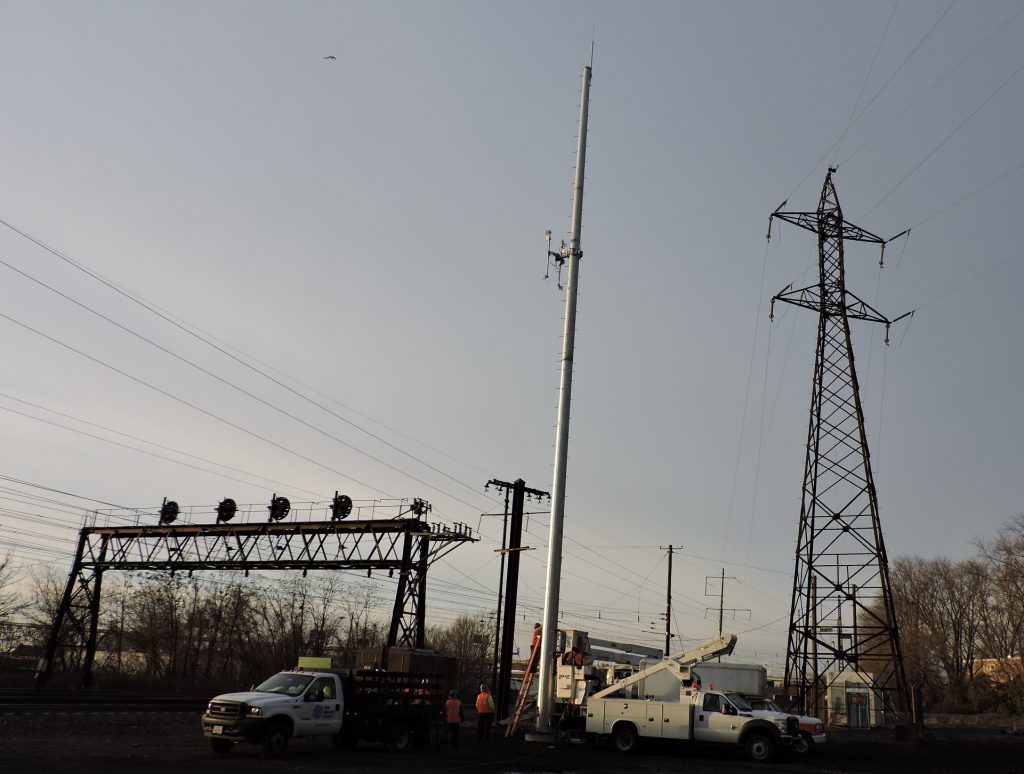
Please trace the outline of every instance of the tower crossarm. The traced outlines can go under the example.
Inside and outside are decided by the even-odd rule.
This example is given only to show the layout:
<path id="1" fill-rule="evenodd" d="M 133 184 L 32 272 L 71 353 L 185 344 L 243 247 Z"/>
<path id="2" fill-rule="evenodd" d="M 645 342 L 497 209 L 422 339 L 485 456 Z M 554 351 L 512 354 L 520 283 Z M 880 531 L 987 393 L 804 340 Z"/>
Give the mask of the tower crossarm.
<path id="1" fill-rule="evenodd" d="M 820 285 L 816 284 L 797 289 L 787 288 L 782 290 L 771 299 L 772 304 L 777 301 L 809 309 L 821 313 L 822 307 Z M 896 321 L 886 317 L 879 311 L 847 289 L 845 293 L 846 299 L 844 306 L 847 318 L 879 323 L 888 326 Z M 826 309 L 825 314 L 838 314 L 838 304 L 835 309 Z M 904 315 L 896 319 L 903 319 Z"/>
<path id="2" fill-rule="evenodd" d="M 815 233 L 819 233 L 819 212 L 776 212 L 771 214 L 770 219 L 777 218 Z M 842 239 L 849 240 L 885 245 L 888 240 L 853 224 L 842 221 Z"/>

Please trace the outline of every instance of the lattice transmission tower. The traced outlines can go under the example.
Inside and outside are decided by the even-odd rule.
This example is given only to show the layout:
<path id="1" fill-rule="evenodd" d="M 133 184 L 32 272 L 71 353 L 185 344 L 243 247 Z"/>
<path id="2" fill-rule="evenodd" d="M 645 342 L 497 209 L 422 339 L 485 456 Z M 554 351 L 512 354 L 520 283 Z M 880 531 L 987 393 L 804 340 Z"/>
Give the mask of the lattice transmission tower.
<path id="1" fill-rule="evenodd" d="M 851 684 L 863 687 L 884 701 L 877 709 L 900 716 L 909 710 L 909 698 L 869 452 L 850 331 L 850 319 L 885 324 L 887 345 L 889 326 L 906 315 L 890 320 L 852 293 L 845 286 L 844 242 L 848 240 L 880 244 L 883 260 L 886 240 L 844 220 L 829 168 L 816 212 L 784 212 L 785 202 L 771 216 L 818 234 L 819 279 L 816 284 L 794 290 L 790 285 L 771 299 L 817 311 L 819 319 L 787 650 L 786 687 L 805 713 L 820 717 L 830 707 L 830 720 L 841 720 L 847 710 L 845 689 Z M 871 725 L 887 722 L 884 714 L 877 710 Z"/>

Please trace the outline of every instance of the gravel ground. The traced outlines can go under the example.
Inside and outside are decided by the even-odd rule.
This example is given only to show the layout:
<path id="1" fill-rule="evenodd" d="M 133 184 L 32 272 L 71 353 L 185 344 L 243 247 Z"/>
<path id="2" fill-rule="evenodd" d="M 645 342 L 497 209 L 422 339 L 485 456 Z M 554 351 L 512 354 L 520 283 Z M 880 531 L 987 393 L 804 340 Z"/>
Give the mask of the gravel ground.
<path id="1" fill-rule="evenodd" d="M 794 772 L 831 774 L 837 772 L 925 772 L 982 771 L 987 774 L 1024 771 L 1024 737 L 974 730 L 932 731 L 922 739 L 896 741 L 891 731 L 854 732 L 832 731 L 826 748 L 805 757 L 788 756 L 768 767 L 749 763 L 731 751 L 711 749 L 690 750 L 677 745 L 648 744 L 637 754 L 623 757 L 606 746 L 563 743 L 548 745 L 496 738 L 486 747 L 477 745 L 473 727 L 463 729 L 464 747 L 454 752 L 400 754 L 371 744 L 340 752 L 324 739 L 293 740 L 282 759 L 261 759 L 255 746 L 241 745 L 228 755 L 213 755 L 199 729 L 199 717 L 195 712 L 85 714 L 83 713 L 0 715 L 0 772 L 115 774 L 123 772 L 193 774 L 244 772 L 288 772 L 314 774 L 321 772 L 477 772 L 599 774 L 654 772 Z"/>

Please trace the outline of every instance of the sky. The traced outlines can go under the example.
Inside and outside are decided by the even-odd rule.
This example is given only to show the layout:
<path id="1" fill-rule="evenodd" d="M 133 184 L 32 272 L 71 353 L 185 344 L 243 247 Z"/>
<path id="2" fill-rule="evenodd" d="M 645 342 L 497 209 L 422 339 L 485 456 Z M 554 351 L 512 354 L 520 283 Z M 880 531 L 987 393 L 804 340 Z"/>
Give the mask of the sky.
<path id="1" fill-rule="evenodd" d="M 503 500 L 483 487 L 491 477 L 551 490 L 564 295 L 545 273 L 545 229 L 568 238 L 581 69 L 593 60 L 559 624 L 618 641 L 663 645 L 667 547 L 674 544 L 672 631 L 681 648 L 715 635 L 722 571 L 726 630 L 739 634 L 738 657 L 780 667 L 784 661 L 816 331 L 813 312 L 768 302 L 782 287 L 815 282 L 814 235 L 767 219 L 774 209 L 814 210 L 829 165 L 847 220 L 882 236 L 911 233 L 889 246 L 882 270 L 874 246 L 846 246 L 847 287 L 892 318 L 915 311 L 890 331 L 855 322 L 854 346 L 888 556 L 966 557 L 1022 507 L 1019 386 L 1024 259 L 1015 230 L 1024 191 L 1022 15 L 1015 2 L 322 2 L 2 2 L 0 162 L 0 345 L 5 353 L 0 405 L 0 546 L 27 575 L 51 567 L 66 574 L 85 513 L 115 505 L 154 511 L 167 496 L 189 509 L 184 519 L 203 524 L 223 496 L 262 508 L 275 493 L 299 502 L 324 501 L 340 489 L 359 503 L 418 497 L 431 501 L 433 521 L 467 523 L 480 536 L 429 569 L 430 624 L 490 612 L 495 604 Z M 530 503 L 520 588 L 519 641 L 542 613 L 548 506 Z"/>

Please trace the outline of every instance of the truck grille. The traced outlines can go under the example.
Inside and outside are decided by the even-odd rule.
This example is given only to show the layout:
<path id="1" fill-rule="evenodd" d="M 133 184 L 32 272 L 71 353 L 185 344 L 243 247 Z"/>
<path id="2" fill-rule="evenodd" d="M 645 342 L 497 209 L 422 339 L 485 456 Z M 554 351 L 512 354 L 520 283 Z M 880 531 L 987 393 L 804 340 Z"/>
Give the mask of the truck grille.
<path id="1" fill-rule="evenodd" d="M 238 702 L 226 701 L 211 701 L 207 710 L 207 715 L 212 718 L 219 719 L 232 719 L 241 717 L 244 705 Z"/>
<path id="2" fill-rule="evenodd" d="M 789 735 L 796 736 L 799 734 L 799 719 L 794 716 L 788 716 L 786 722 L 787 732 Z"/>

